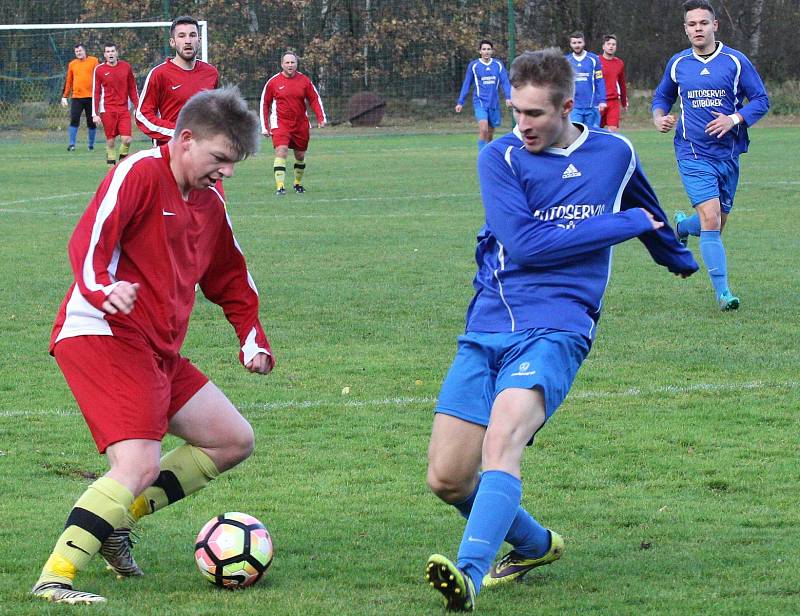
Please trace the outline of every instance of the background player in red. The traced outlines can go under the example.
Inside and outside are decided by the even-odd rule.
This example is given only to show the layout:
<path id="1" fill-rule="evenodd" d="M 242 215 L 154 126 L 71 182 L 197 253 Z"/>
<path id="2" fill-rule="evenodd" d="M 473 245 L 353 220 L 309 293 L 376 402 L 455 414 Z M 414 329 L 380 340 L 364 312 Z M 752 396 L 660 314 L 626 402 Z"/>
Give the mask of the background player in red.
<path id="1" fill-rule="evenodd" d="M 307 104 L 311 106 L 317 118 L 317 125 L 320 129 L 326 125 L 327 120 L 321 100 L 317 90 L 309 78 L 297 70 L 298 60 L 294 53 L 286 52 L 282 57 L 281 64 L 282 70 L 267 81 L 262 92 L 260 105 L 262 133 L 271 136 L 275 150 L 274 171 L 277 195 L 286 195 L 285 183 L 286 161 L 289 148 L 293 149 L 295 158 L 293 187 L 296 192 L 301 194 L 305 192 L 302 182 L 305 166 L 305 157 L 310 137 L 310 124 L 307 112 Z"/>
<path id="2" fill-rule="evenodd" d="M 218 72 L 215 67 L 197 58 L 200 47 L 200 39 L 197 20 L 189 16 L 181 16 L 174 20 L 170 28 L 170 46 L 175 49 L 176 55 L 150 70 L 146 78 L 135 116 L 137 125 L 144 134 L 153 139 L 159 145 L 166 143 L 173 135 L 178 115 L 185 103 L 199 91 L 218 88 L 219 84 Z"/>
<path id="3" fill-rule="evenodd" d="M 601 127 L 605 127 L 610 131 L 615 132 L 619 129 L 621 109 L 627 109 L 628 104 L 624 61 L 616 57 L 617 45 L 617 37 L 613 34 L 603 36 L 603 52 L 600 58 L 604 80 L 606 85 L 607 106 L 601 113 Z"/>
<path id="4" fill-rule="evenodd" d="M 135 153 L 117 165 L 104 179 L 70 239 L 68 250 L 75 280 L 63 301 L 52 331 L 51 350 L 82 412 L 100 452 L 107 454 L 111 470 L 88 487 L 70 512 L 64 530 L 31 593 L 36 596 L 59 603 L 93 603 L 106 601 L 101 595 L 72 589 L 73 578 L 99 551 L 118 576 L 142 575 L 130 552 L 130 529 L 138 519 L 195 492 L 249 456 L 255 442 L 252 428 L 223 393 L 180 352 L 194 302 L 196 283 L 208 299 L 220 306 L 239 338 L 239 360 L 250 373 L 267 374 L 275 364 L 260 319 L 258 294 L 232 231 L 217 182 L 233 174 L 234 164 L 257 151 L 260 140 L 259 122 L 234 87 L 199 93 L 187 102 L 178 118 L 175 136 L 167 145 Z M 167 432 L 186 442 L 160 458 L 161 441 Z"/>
<path id="5" fill-rule="evenodd" d="M 128 155 L 132 139 L 132 134 L 129 101 L 134 107 L 138 106 L 139 99 L 134 76 L 130 65 L 123 60 L 119 60 L 117 46 L 113 43 L 106 43 L 104 47 L 105 62 L 100 64 L 95 68 L 93 81 L 92 112 L 95 123 L 102 123 L 107 140 L 106 149 L 106 157 L 108 165 L 114 165 L 117 160 L 115 145 L 116 136 L 120 136 L 121 143 L 118 155 L 120 161 Z"/>

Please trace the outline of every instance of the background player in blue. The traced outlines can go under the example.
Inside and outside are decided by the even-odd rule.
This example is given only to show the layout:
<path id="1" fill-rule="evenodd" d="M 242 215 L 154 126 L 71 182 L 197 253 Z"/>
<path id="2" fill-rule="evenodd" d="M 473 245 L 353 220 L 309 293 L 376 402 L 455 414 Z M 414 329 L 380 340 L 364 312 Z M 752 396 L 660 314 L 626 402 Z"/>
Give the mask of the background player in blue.
<path id="1" fill-rule="evenodd" d="M 711 281 L 718 304 L 722 310 L 733 310 L 739 307 L 740 299 L 731 293 L 728 284 L 726 251 L 721 240 L 721 232 L 732 209 L 739 176 L 739 155 L 747 151 L 749 142 L 747 128 L 759 120 L 769 110 L 769 99 L 763 83 L 755 68 L 744 54 L 715 40 L 718 25 L 713 8 L 706 0 L 688 0 L 683 6 L 685 18 L 684 25 L 691 47 L 673 56 L 667 64 L 664 75 L 655 93 L 652 105 L 653 121 L 658 130 L 665 133 L 676 128 L 674 143 L 678 169 L 695 214 L 689 217 L 682 212 L 676 213 L 675 220 L 679 240 L 685 245 L 689 235 L 700 236 L 700 251 Z M 668 113 L 680 97 L 680 119 Z"/>
<path id="2" fill-rule="evenodd" d="M 576 31 L 569 36 L 569 44 L 572 51 L 566 56 L 572 66 L 575 76 L 575 89 L 573 109 L 571 113 L 571 119 L 576 122 L 582 122 L 591 127 L 600 127 L 601 112 L 606 108 L 606 89 L 600 58 L 595 54 L 585 50 L 585 38 L 582 32 Z"/>
<path id="3" fill-rule="evenodd" d="M 479 151 L 488 143 L 492 141 L 494 134 L 494 129 L 502 124 L 502 118 L 499 99 L 499 91 L 502 86 L 506 104 L 510 107 L 510 87 L 507 72 L 502 62 L 493 58 L 493 43 L 487 39 L 482 39 L 479 44 L 480 58 L 471 61 L 467 68 L 463 84 L 455 109 L 456 113 L 460 113 L 470 89 L 474 86 L 473 99 L 474 114 L 479 126 L 479 133 L 478 146 Z"/>
<path id="4" fill-rule="evenodd" d="M 641 168 L 632 144 L 619 134 L 570 123 L 574 89 L 572 69 L 560 50 L 554 48 L 520 55 L 510 67 L 511 98 L 517 129 L 485 147 L 478 158 L 478 171 L 486 221 L 477 238 L 475 293 L 466 315 L 466 332 L 459 338 L 456 356 L 443 384 L 436 407 L 429 450 L 428 484 L 438 496 L 468 519 L 456 562 L 436 553 L 429 558 L 425 571 L 428 582 L 443 595 L 448 611 L 471 611 L 481 585 L 493 586 L 516 580 L 532 569 L 559 559 L 565 546 L 560 535 L 542 526 L 521 506 L 520 462 L 527 444 L 564 399 L 594 337 L 611 265 L 612 245 L 638 236 L 657 263 L 686 278 L 699 268 L 691 253 L 677 241 Z M 492 562 L 504 539 L 514 548 L 492 567 Z"/>

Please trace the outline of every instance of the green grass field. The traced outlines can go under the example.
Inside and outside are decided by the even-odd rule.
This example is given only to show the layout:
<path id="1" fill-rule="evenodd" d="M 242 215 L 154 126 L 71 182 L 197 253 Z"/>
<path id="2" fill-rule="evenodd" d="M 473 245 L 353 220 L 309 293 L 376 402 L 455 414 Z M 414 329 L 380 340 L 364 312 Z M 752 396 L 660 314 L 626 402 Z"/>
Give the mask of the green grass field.
<path id="1" fill-rule="evenodd" d="M 244 163 L 225 185 L 235 231 L 262 295 L 262 316 L 279 363 L 270 377 L 250 376 L 237 363 L 237 341 L 219 309 L 199 297 L 184 352 L 223 389 L 255 427 L 257 442 L 254 456 L 200 493 L 143 521 L 136 557 L 147 573 L 142 579 L 116 581 L 95 558 L 76 586 L 109 596 L 106 607 L 70 609 L 110 614 L 319 614 L 440 614 L 440 598 L 423 583 L 423 565 L 432 551 L 455 555 L 464 523 L 454 510 L 439 502 L 425 487 L 427 441 L 437 388 L 450 362 L 472 289 L 474 236 L 483 219 L 474 170 L 475 134 L 359 135 L 315 132 L 308 159 L 307 194 L 274 198 L 270 150 Z M 713 614 L 726 615 L 797 614 L 800 584 L 799 450 L 798 305 L 797 279 L 800 259 L 796 227 L 800 128 L 755 128 L 751 153 L 743 157 L 739 196 L 725 236 L 733 289 L 743 300 L 737 313 L 718 313 L 705 272 L 683 281 L 655 265 L 637 240 L 618 247 L 597 340 L 568 398 L 525 456 L 523 503 L 542 523 L 559 531 L 567 542 L 565 558 L 528 576 L 525 583 L 480 594 L 477 607 L 483 614 Z M 27 595 L 75 499 L 105 467 L 47 347 L 52 320 L 70 280 L 65 248 L 70 232 L 105 170 L 103 151 L 67 153 L 62 143 L 5 143 L 0 144 L 0 323 L 0 612 L 10 614 L 68 613 L 70 608 L 39 603 Z M 262 583 L 244 592 L 219 591 L 203 580 L 193 564 L 193 539 L 207 518 L 227 510 L 245 511 L 265 521 L 276 543 L 275 562 Z M 651 130 L 629 132 L 667 212 L 687 207 L 668 138 Z"/>

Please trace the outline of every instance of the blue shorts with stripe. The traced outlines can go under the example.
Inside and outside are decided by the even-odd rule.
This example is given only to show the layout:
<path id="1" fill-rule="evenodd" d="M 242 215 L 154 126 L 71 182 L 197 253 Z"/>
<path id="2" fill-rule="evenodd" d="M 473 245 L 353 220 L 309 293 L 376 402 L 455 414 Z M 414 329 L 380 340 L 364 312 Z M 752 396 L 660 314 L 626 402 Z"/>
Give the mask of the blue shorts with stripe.
<path id="1" fill-rule="evenodd" d="M 495 128 L 501 125 L 502 121 L 502 115 L 500 110 L 498 107 L 490 108 L 485 108 L 477 104 L 474 108 L 474 114 L 476 121 L 480 122 L 482 120 L 488 121 L 490 127 Z"/>
<path id="2" fill-rule="evenodd" d="M 687 159 L 678 161 L 678 168 L 683 184 L 693 208 L 706 201 L 716 198 L 720 199 L 721 211 L 727 214 L 732 210 L 739 177 L 739 159 L 715 160 L 702 160 Z"/>
<path id="3" fill-rule="evenodd" d="M 576 333 L 543 328 L 534 328 L 511 333 L 468 332 L 459 337 L 456 355 L 441 388 L 435 412 L 453 416 L 468 422 L 484 426 L 488 425 L 493 404 L 499 393 L 508 388 L 539 389 L 544 394 L 546 418 L 550 417 L 564 400 L 582 363 L 588 354 L 591 346 L 590 339 Z"/>

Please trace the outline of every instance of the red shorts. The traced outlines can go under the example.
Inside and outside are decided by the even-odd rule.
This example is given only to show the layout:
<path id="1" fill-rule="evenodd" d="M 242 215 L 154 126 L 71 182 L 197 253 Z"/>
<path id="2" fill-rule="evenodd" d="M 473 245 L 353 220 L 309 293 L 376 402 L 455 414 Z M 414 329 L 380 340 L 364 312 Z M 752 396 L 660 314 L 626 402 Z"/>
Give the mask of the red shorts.
<path id="1" fill-rule="evenodd" d="M 78 404 L 100 453 L 104 453 L 108 446 L 119 441 L 130 439 L 162 440 L 168 429 L 168 421 L 210 380 L 187 359 L 179 356 L 167 359 L 155 354 L 144 340 L 136 337 L 126 338 L 93 335 L 67 338 L 57 343 L 54 349 L 54 356 Z"/>
<path id="2" fill-rule="evenodd" d="M 271 132 L 273 147 L 286 146 L 294 150 L 307 151 L 310 137 L 309 125 L 307 120 L 296 125 L 292 126 L 275 128 Z"/>
<path id="3" fill-rule="evenodd" d="M 127 109 L 123 111 L 106 111 L 100 114 L 103 127 L 107 139 L 113 139 L 117 136 L 132 136 L 132 126 L 130 113 Z"/>
<path id="4" fill-rule="evenodd" d="M 603 127 L 610 126 L 618 128 L 620 124 L 620 113 L 621 107 L 619 98 L 612 100 L 608 100 L 606 108 L 601 114 L 601 121 L 600 126 Z"/>

